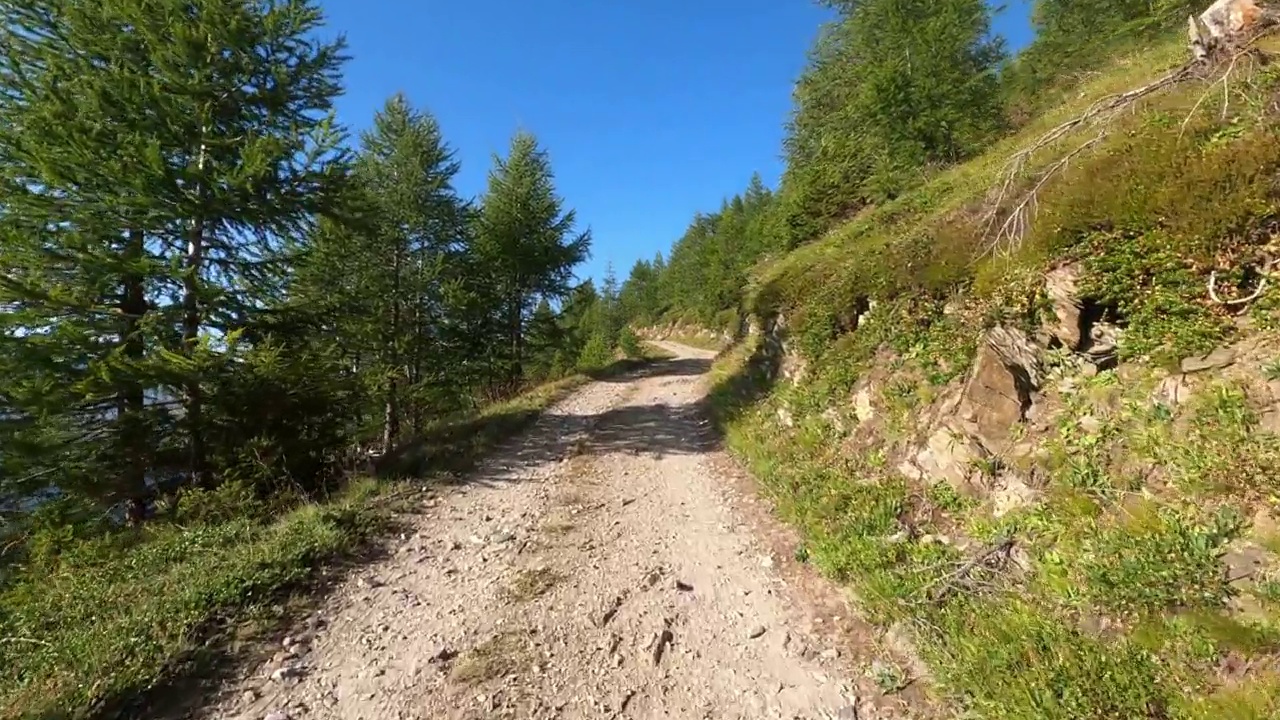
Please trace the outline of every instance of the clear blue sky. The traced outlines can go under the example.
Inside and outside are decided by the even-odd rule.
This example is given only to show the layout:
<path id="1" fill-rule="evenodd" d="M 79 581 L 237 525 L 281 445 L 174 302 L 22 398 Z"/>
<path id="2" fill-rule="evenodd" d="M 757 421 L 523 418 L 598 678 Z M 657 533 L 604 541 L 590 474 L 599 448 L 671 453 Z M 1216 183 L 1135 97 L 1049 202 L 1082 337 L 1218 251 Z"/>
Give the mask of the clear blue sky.
<path id="1" fill-rule="evenodd" d="M 355 132 L 363 128 L 389 95 L 402 90 L 416 106 L 434 113 L 463 165 L 457 186 L 465 197 L 482 193 L 492 152 L 503 152 L 517 126 L 533 132 L 550 154 L 562 197 L 594 235 L 592 258 L 578 270 L 579 276 L 601 278 L 609 261 L 623 280 L 636 259 L 667 250 L 697 211 L 716 210 L 722 198 L 743 189 L 754 170 L 772 187 L 781 173 L 780 147 L 793 83 L 805 64 L 807 50 L 828 13 L 809 0 L 545 0 L 322 0 L 330 29 L 346 33 L 352 58 L 346 69 L 346 94 L 339 104 L 340 119 Z M 997 21 L 997 30 L 1018 47 L 1028 40 L 1026 0 L 1012 0 Z"/>

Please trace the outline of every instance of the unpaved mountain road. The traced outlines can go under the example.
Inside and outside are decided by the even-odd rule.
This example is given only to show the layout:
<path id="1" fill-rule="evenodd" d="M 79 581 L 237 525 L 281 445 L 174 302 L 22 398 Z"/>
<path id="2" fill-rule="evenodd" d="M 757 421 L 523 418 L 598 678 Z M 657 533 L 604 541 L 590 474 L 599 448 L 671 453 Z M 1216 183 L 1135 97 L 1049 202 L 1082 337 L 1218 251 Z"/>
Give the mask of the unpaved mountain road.
<path id="1" fill-rule="evenodd" d="M 848 648 L 847 617 L 838 593 L 785 555 L 787 530 L 779 528 L 722 451 L 700 408 L 711 353 L 663 343 L 677 357 L 618 378 L 592 383 L 549 410 L 529 432 L 492 456 L 467 482 L 444 489 L 427 501 L 385 557 L 351 575 L 276 657 L 223 688 L 199 718 L 389 720 L 443 718 L 881 718 L 889 715 L 865 700 L 866 685 Z"/>

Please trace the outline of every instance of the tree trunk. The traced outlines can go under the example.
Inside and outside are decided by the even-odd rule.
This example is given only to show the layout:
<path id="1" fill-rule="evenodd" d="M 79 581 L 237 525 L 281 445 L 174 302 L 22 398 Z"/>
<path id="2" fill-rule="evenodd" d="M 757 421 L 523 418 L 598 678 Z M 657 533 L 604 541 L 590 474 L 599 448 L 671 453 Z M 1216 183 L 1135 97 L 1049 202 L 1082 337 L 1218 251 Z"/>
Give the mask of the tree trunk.
<path id="1" fill-rule="evenodd" d="M 121 470 L 121 486 L 132 501 L 147 495 L 146 474 L 150 450 L 145 415 L 145 389 L 137 375 L 137 367 L 144 359 L 145 345 L 141 329 L 142 320 L 148 309 L 142 275 L 131 269 L 124 278 L 120 306 L 123 322 L 121 334 L 124 355 L 131 366 L 125 374 L 126 379 L 118 397 L 118 415 L 122 436 L 123 464 Z M 139 262 L 145 254 L 145 236 L 141 230 L 129 230 L 125 253 L 126 258 L 131 262 Z"/>
<path id="2" fill-rule="evenodd" d="M 514 392 L 519 386 L 523 375 L 522 356 L 523 352 L 522 317 L 522 307 L 518 298 L 513 298 L 509 310 L 509 328 L 512 358 L 509 379 L 510 386 L 507 391 Z"/>
<path id="3" fill-rule="evenodd" d="M 183 328 L 183 348 L 188 357 L 194 357 L 198 344 L 198 335 L 202 321 L 199 299 L 200 282 L 202 277 L 205 243 L 205 222 L 203 217 L 198 216 L 193 219 L 188 238 L 183 302 L 184 315 Z M 203 437 L 201 372 L 197 370 L 186 382 L 186 418 L 189 434 L 189 470 L 193 484 L 203 485 L 207 483 L 205 463 L 205 450 Z M 206 163 L 206 149 L 202 138 L 198 158 L 197 168 L 202 176 Z M 197 196 L 203 200 L 204 190 L 203 185 L 197 189 Z"/>
<path id="4" fill-rule="evenodd" d="M 402 249 L 397 242 L 392 254 L 393 285 L 391 295 L 391 317 L 387 335 L 387 350 L 389 361 L 389 374 L 385 407 L 384 430 L 383 438 L 384 452 L 390 452 L 400 433 L 400 405 L 398 395 L 398 381 L 401 370 L 401 359 L 399 351 L 401 316 L 401 295 Z"/>

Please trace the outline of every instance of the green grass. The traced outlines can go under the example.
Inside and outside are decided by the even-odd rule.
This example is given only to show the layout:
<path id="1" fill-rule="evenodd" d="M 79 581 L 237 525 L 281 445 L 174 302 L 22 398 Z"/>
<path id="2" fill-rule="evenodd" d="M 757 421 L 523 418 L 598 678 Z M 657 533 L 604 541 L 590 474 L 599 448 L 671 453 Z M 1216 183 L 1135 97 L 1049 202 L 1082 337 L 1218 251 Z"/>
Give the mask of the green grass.
<path id="1" fill-rule="evenodd" d="M 748 306 L 760 318 L 784 315 L 789 345 L 809 366 L 804 383 L 774 385 L 777 359 L 754 337 L 722 354 L 713 370 L 712 407 L 730 448 L 750 465 L 786 520 L 801 529 L 808 561 L 851 589 L 867 618 L 882 624 L 906 623 L 934 674 L 936 695 L 961 715 L 999 720 L 1272 718 L 1280 711 L 1280 611 L 1273 602 L 1275 580 L 1227 584 L 1219 557 L 1238 541 L 1258 542 L 1248 520 L 1259 507 L 1280 510 L 1280 438 L 1260 432 L 1250 386 L 1277 376 L 1275 359 L 1232 370 L 1251 379 L 1196 380 L 1196 399 L 1175 409 L 1150 401 L 1161 368 L 1252 334 L 1273 332 L 1280 318 L 1277 292 L 1268 293 L 1239 314 L 1208 299 L 1207 282 L 1214 270 L 1223 295 L 1247 294 L 1280 210 L 1280 136 L 1263 105 L 1274 96 L 1277 74 L 1271 68 L 1239 77 L 1225 122 L 1220 107 L 1190 114 L 1209 83 L 1191 83 L 1150 99 L 1112 122 L 1111 135 L 1045 187 L 1022 247 L 1009 258 L 982 255 L 982 203 L 1010 153 L 1105 94 L 1140 85 L 1183 59 L 1182 45 L 1169 44 L 1127 58 L 1057 110 L 975 160 L 943 172 L 917 190 L 865 212 L 824 237 L 758 269 Z M 1038 453 L 989 463 L 988 476 L 1007 468 L 1038 481 L 1040 500 L 996 518 L 989 503 L 900 476 L 896 463 L 923 440 L 921 418 L 964 377 L 983 329 L 999 323 L 1034 331 L 1044 319 L 1043 272 L 1061 260 L 1081 262 L 1083 299 L 1121 324 L 1120 369 L 1076 376 L 1060 390 L 1056 374 L 1046 385 L 1044 401 L 1055 413 L 1046 430 L 1017 429 Z M 827 420 L 829 410 L 847 416 L 853 391 L 871 380 L 877 420 L 857 430 Z M 1008 539 L 1016 550 L 994 567 L 965 562 Z M 1246 677 L 1225 677 L 1219 668 L 1229 655 L 1257 661 Z M 1039 168 L 1086 138 L 1082 134 L 1036 156 Z M 1265 610 L 1247 613 L 1231 610 L 1244 600 Z M 782 407 L 795 422 L 789 429 L 777 422 Z M 876 303 L 859 325 L 851 319 L 872 301 Z"/>
<path id="2" fill-rule="evenodd" d="M 152 521 L 136 529 L 120 529 L 77 536 L 71 528 L 52 527 L 37 536 L 26 568 L 18 567 L 0 591 L 0 718 L 83 718 L 126 701 L 171 678 L 181 668 L 207 672 L 200 658 L 219 654 L 206 643 L 215 627 L 241 624 L 268 614 L 292 593 L 307 593 L 319 567 L 354 558 L 370 539 L 388 527 L 395 504 L 413 485 L 360 480 L 329 500 L 287 508 L 258 503 L 235 485 L 186 496 L 174 518 Z M 434 426 L 427 442 L 440 443 L 424 453 L 417 468 L 423 472 L 467 467 L 498 442 L 527 426 L 545 408 L 591 378 L 583 374 L 537 388 L 509 401 L 495 404 L 470 417 L 451 418 Z M 635 368 L 640 361 L 625 361 L 594 376 Z M 527 592 L 544 591 L 548 576 L 521 587 Z"/>

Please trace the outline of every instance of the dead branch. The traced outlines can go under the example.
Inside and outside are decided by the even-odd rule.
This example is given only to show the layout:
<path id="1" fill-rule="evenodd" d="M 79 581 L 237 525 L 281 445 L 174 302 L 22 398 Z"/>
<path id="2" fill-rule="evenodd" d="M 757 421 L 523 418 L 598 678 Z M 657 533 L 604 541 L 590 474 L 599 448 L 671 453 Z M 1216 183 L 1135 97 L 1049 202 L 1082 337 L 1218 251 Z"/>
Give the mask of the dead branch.
<path id="1" fill-rule="evenodd" d="M 1125 109 L 1133 109 L 1140 100 L 1194 78 L 1202 77 L 1226 63 L 1227 68 L 1192 109 L 1193 115 L 1212 89 L 1221 82 L 1224 94 L 1223 116 L 1228 112 L 1230 97 L 1230 80 L 1240 57 L 1265 55 L 1256 45 L 1257 41 L 1271 32 L 1276 23 L 1274 18 L 1268 17 L 1244 38 L 1198 38 L 1193 34 L 1193 58 L 1147 85 L 1100 98 L 1082 113 L 1049 130 L 1015 153 L 1005 162 L 999 187 L 984 216 L 986 247 L 980 257 L 1015 252 L 1020 246 L 1036 213 L 1039 193 L 1047 183 L 1067 166 L 1070 160 L 1107 137 L 1111 129 L 1107 124 Z M 1033 156 L 1085 126 L 1101 126 L 1096 136 L 1050 165 L 1001 218 L 1001 214 Z"/>
<path id="2" fill-rule="evenodd" d="M 929 602 L 937 604 L 951 594 L 958 591 L 973 591 L 984 588 L 993 590 L 997 587 L 989 581 L 973 576 L 976 569 L 1001 570 L 1007 565 L 1014 545 L 1013 537 L 1006 537 L 960 564 L 953 570 L 926 583 L 919 591 Z"/>
<path id="3" fill-rule="evenodd" d="M 36 644 L 51 648 L 53 646 L 48 642 L 32 638 L 20 637 L 0 637 L 0 644 L 7 643 L 21 643 Z"/>
<path id="4" fill-rule="evenodd" d="M 1260 275 L 1260 279 L 1253 293 L 1245 297 L 1229 299 L 1222 299 L 1217 292 L 1217 270 L 1211 271 L 1208 281 L 1208 293 L 1211 300 L 1219 305 L 1230 306 L 1247 304 L 1261 297 L 1267 288 L 1268 281 L 1275 276 L 1274 268 L 1280 264 L 1280 260 L 1272 260 L 1266 264 Z"/>

